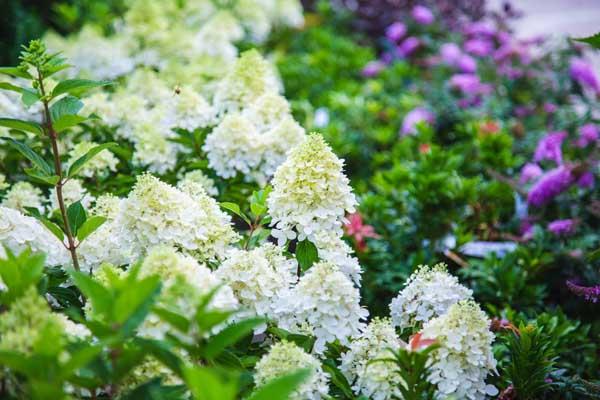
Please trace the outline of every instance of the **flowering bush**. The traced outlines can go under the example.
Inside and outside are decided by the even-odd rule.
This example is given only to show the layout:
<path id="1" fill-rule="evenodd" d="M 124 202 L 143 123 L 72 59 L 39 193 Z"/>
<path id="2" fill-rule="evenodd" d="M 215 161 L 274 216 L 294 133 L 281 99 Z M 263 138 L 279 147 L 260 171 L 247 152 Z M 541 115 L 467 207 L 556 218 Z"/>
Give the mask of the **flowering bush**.
<path id="1" fill-rule="evenodd" d="M 52 32 L 23 46 L 17 67 L 0 67 L 0 242 L 0 394 L 8 398 L 340 399 L 502 399 L 575 398 L 599 396 L 596 382 L 598 320 L 592 308 L 598 298 L 596 185 L 598 134 L 594 113 L 600 84 L 578 44 L 534 53 L 540 41 L 517 40 L 509 30 L 511 12 L 489 16 L 479 4 L 450 11 L 446 5 L 417 1 L 384 26 L 365 25 L 365 5 L 352 12 L 323 3 L 306 16 L 297 0 L 190 1 L 136 1 L 106 3 L 108 17 L 88 24 L 73 17 L 70 36 Z"/>

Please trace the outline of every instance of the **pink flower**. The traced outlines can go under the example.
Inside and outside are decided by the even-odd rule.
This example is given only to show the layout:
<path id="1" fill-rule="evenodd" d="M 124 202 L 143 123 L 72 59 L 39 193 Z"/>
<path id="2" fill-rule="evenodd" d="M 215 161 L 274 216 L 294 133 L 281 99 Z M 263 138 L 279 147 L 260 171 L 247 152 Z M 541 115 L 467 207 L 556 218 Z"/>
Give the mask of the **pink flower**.
<path id="1" fill-rule="evenodd" d="M 493 50 L 493 46 L 492 42 L 486 39 L 471 39 L 466 41 L 464 45 L 465 51 L 466 51 L 474 55 L 482 57 L 487 56 L 491 54 Z"/>
<path id="2" fill-rule="evenodd" d="M 362 69 L 361 74 L 365 77 L 373 77 L 377 75 L 384 69 L 385 65 L 385 64 L 378 60 L 373 60 L 375 61 L 371 61 Z"/>
<path id="3" fill-rule="evenodd" d="M 562 220 L 557 220 L 553 221 L 548 224 L 547 229 L 556 236 L 566 236 L 574 233 L 576 226 L 576 221 L 572 219 L 564 219 Z"/>
<path id="4" fill-rule="evenodd" d="M 456 65 L 461 72 L 466 73 L 475 73 L 477 70 L 477 63 L 474 58 L 466 54 L 462 54 L 464 55 L 461 55 Z"/>
<path id="5" fill-rule="evenodd" d="M 435 116 L 431 112 L 426 109 L 422 107 L 417 107 L 407 113 L 403 120 L 401 131 L 401 135 L 408 135 L 417 133 L 416 126 L 420 123 L 425 122 L 429 124 L 433 124 L 435 120 Z"/>
<path id="6" fill-rule="evenodd" d="M 420 45 L 420 40 L 413 36 L 407 38 L 396 48 L 398 56 L 402 58 L 406 58 L 415 52 Z"/>
<path id="7" fill-rule="evenodd" d="M 575 179 L 570 170 L 563 165 L 562 165 L 544 174 L 534 185 L 530 190 L 527 197 L 528 204 L 534 206 L 541 206 L 552 200 L 552 199 L 568 189 L 573 184 Z"/>
<path id="8" fill-rule="evenodd" d="M 466 74 L 456 74 L 451 77 L 449 82 L 450 86 L 459 90 L 465 94 L 477 95 L 480 94 L 488 94 L 491 90 L 491 86 L 481 82 L 479 76 L 472 74 Z"/>
<path id="9" fill-rule="evenodd" d="M 534 161 L 539 162 L 543 160 L 551 160 L 555 161 L 558 165 L 562 164 L 562 151 L 561 147 L 564 140 L 567 136 L 567 132 L 563 131 L 553 132 L 549 133 L 539 141 L 534 154 Z"/>
<path id="10" fill-rule="evenodd" d="M 462 55 L 462 52 L 458 45 L 454 43 L 444 43 L 440 48 L 440 55 L 443 61 L 447 64 L 453 66 L 457 64 L 459 60 Z"/>
<path id="11" fill-rule="evenodd" d="M 588 87 L 597 93 L 600 93 L 600 84 L 591 64 L 581 58 L 572 58 L 570 64 L 570 74 L 571 78 L 577 82 L 583 87 Z"/>
<path id="12" fill-rule="evenodd" d="M 521 184 L 525 184 L 536 179 L 542 175 L 543 173 L 542 169 L 538 165 L 534 163 L 526 163 L 521 170 L 519 182 Z"/>
<path id="13" fill-rule="evenodd" d="M 401 22 L 394 22 L 394 23 L 387 27 L 385 34 L 388 39 L 395 42 L 402 38 L 406 34 L 407 30 L 405 25 Z"/>
<path id="14" fill-rule="evenodd" d="M 474 22 L 467 25 L 466 26 L 463 31 L 466 35 L 473 36 L 478 36 L 493 37 L 496 33 L 496 29 L 485 22 L 480 21 Z"/>
<path id="15" fill-rule="evenodd" d="M 417 351 L 423 348 L 425 348 L 437 342 L 436 341 L 435 339 L 422 339 L 422 334 L 423 333 L 419 332 L 414 335 L 410 337 L 409 343 L 409 347 L 410 351 Z"/>
<path id="16" fill-rule="evenodd" d="M 416 5 L 412 10 L 411 15 L 414 20 L 419 24 L 424 25 L 428 25 L 434 22 L 435 18 L 433 14 L 430 9 L 426 7 L 421 5 Z"/>
<path id="17" fill-rule="evenodd" d="M 589 144 L 597 142 L 599 137 L 599 133 L 598 129 L 595 124 L 589 123 L 584 125 L 580 129 L 580 134 L 576 144 L 578 147 L 583 148 L 587 147 Z"/>
<path id="18" fill-rule="evenodd" d="M 344 224 L 345 231 L 347 235 L 353 238 L 356 244 L 357 250 L 361 251 L 365 251 L 367 247 L 366 248 L 365 238 L 381 238 L 375 231 L 373 226 L 364 224 L 362 217 L 359 213 L 355 213 L 348 216 L 348 223 Z"/>

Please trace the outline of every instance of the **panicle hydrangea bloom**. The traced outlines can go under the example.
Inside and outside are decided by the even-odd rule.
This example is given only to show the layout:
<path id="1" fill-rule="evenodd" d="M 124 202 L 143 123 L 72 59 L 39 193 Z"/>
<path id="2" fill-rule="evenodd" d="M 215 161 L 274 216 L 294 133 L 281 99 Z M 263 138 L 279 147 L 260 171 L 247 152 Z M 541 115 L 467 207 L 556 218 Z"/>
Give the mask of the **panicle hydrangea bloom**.
<path id="1" fill-rule="evenodd" d="M 343 273 L 360 288 L 362 270 L 357 258 L 353 256 L 354 251 L 348 244 L 333 231 L 318 231 L 314 237 L 315 241 L 314 243 L 317 248 L 319 259 L 335 264 L 339 269 Z"/>
<path id="2" fill-rule="evenodd" d="M 159 123 L 149 120 L 136 125 L 133 132 L 133 139 L 135 151 L 133 157 L 133 162 L 137 165 L 147 167 L 148 171 L 155 173 L 162 174 L 173 169 L 177 160 L 177 154 L 180 148 L 179 144 L 169 141 L 168 138 L 174 138 L 175 134 L 169 129 L 163 126 Z"/>
<path id="3" fill-rule="evenodd" d="M 257 387 L 261 387 L 272 380 L 293 372 L 301 368 L 305 368 L 310 370 L 310 377 L 292 393 L 290 400 L 319 400 L 324 398 L 328 398 L 328 385 L 329 377 L 322 369 L 320 361 L 316 358 L 309 354 L 292 342 L 283 341 L 272 345 L 268 353 L 263 356 L 258 362 L 255 367 L 254 379 Z"/>
<path id="4" fill-rule="evenodd" d="M 540 177 L 528 193 L 527 202 L 530 205 L 539 207 L 552 200 L 552 199 L 568 189 L 574 183 L 575 179 L 569 168 L 561 164 L 560 166 L 547 172 Z"/>
<path id="5" fill-rule="evenodd" d="M 349 181 L 343 172 L 343 160 L 338 159 L 319 134 L 310 134 L 304 142 L 291 150 L 287 159 L 276 171 L 272 181 L 273 189 L 267 200 L 269 212 L 274 227 L 272 235 L 277 238 L 280 245 L 284 244 L 287 239 L 293 239 L 297 236 L 299 241 L 308 238 L 313 241 L 316 233 L 323 230 L 336 232 L 338 236 L 342 236 L 342 225 L 345 213 L 351 213 L 355 211 L 356 199 L 349 185 Z"/>
<path id="6" fill-rule="evenodd" d="M 558 132 L 553 132 L 549 133 L 538 142 L 534 155 L 534 161 L 539 162 L 545 160 L 554 160 L 558 165 L 562 164 L 562 151 L 561 147 L 563 142 L 567 136 L 567 132 L 563 131 Z"/>
<path id="7" fill-rule="evenodd" d="M 204 192 L 209 195 L 215 197 L 219 194 L 216 186 L 214 180 L 205 175 L 201 170 L 192 170 L 194 171 L 187 172 L 177 184 L 177 188 L 189 194 L 193 197 L 199 196 Z"/>
<path id="8" fill-rule="evenodd" d="M 169 123 L 170 126 L 184 129 L 191 131 L 197 128 L 203 128 L 215 123 L 216 117 L 214 110 L 205 98 L 199 93 L 187 87 L 184 87 L 179 89 L 177 94 L 173 103 L 172 122 Z"/>
<path id="9" fill-rule="evenodd" d="M 66 315 L 62 314 L 55 314 L 60 323 L 65 334 L 69 340 L 73 341 L 84 340 L 88 340 L 91 338 L 92 334 L 85 325 L 75 322 L 69 319 Z"/>
<path id="10" fill-rule="evenodd" d="M 404 345 L 397 335 L 389 319 L 374 318 L 363 332 L 350 343 L 349 350 L 341 355 L 341 361 L 340 370 L 352 385 L 352 389 L 357 396 L 361 395 L 374 400 L 388 400 L 394 398 L 401 398 L 401 394 L 398 388 L 401 383 L 401 379 L 396 368 L 396 364 L 385 362 L 371 362 L 374 360 L 391 357 L 389 349 L 397 350 Z"/>
<path id="11" fill-rule="evenodd" d="M 18 211 L 10 208 L 0 207 L 0 243 L 6 246 L 14 253 L 19 253 L 29 247 L 33 251 L 38 252 L 42 252 L 46 254 L 46 265 L 53 266 L 70 264 L 70 259 L 69 254 L 63 244 L 46 228 L 35 218 L 23 215 Z M 0 257 L 6 257 L 4 247 L 0 245 Z"/>
<path id="12" fill-rule="evenodd" d="M 333 264 L 329 262 L 318 262 L 312 266 L 293 288 L 284 295 L 277 304 L 277 316 L 278 326 L 289 331 L 300 333 L 309 333 L 315 336 L 316 340 L 313 351 L 319 354 L 324 352 L 327 343 L 338 340 L 344 345 L 349 344 L 349 338 L 358 334 L 364 326 L 363 320 L 368 316 L 368 311 L 360 306 L 360 292 L 346 276 Z"/>
<path id="13" fill-rule="evenodd" d="M 23 181 L 14 183 L 6 193 L 0 205 L 3 207 L 8 207 L 25 213 L 25 208 L 35 208 L 42 213 L 44 209 L 42 202 L 42 191 L 28 182 Z"/>
<path id="14" fill-rule="evenodd" d="M 492 350 L 494 335 L 489 329 L 491 321 L 473 300 L 465 300 L 451 306 L 447 313 L 429 321 L 423 328 L 422 337 L 426 340 L 431 339 L 437 341 L 441 346 L 432 353 L 433 362 L 428 380 L 437 386 L 437 399 L 458 399 L 483 400 L 489 395 L 494 395 L 498 393 L 497 389 L 491 385 L 486 385 L 485 379 L 490 372 L 495 372 L 496 364 Z"/>
<path id="15" fill-rule="evenodd" d="M 115 219 L 119 212 L 120 207 L 122 199 L 110 193 L 102 195 L 97 198 L 94 206 L 91 210 L 91 214 L 102 216 L 108 219 Z"/>
<path id="16" fill-rule="evenodd" d="M 233 43 L 243 39 L 244 35 L 244 31 L 238 20 L 227 10 L 221 10 L 204 22 L 201 28 L 196 34 L 192 45 L 195 53 L 201 56 L 209 56 L 215 58 L 221 58 L 227 61 L 233 61 L 238 53 L 237 47 Z"/>
<path id="17" fill-rule="evenodd" d="M 211 260 L 223 256 L 227 247 L 239 238 L 231 226 L 231 218 L 225 213 L 221 211 L 216 201 L 204 193 L 194 197 L 168 184 L 149 174 L 145 174 L 139 177 L 132 191 L 122 204 L 118 219 L 130 237 L 137 255 L 143 255 L 148 248 L 161 244 L 174 246 L 186 253 L 192 254 L 202 260 Z"/>
<path id="18" fill-rule="evenodd" d="M 99 173 L 105 173 L 109 171 L 115 172 L 118 160 L 113 153 L 106 149 L 104 149 L 85 164 L 79 173 L 82 176 L 90 178 Z M 97 143 L 82 141 L 74 145 L 74 147 L 69 151 L 69 157 L 68 164 L 72 165 L 74 161 L 85 155 L 88 151 L 97 146 Z"/>
<path id="19" fill-rule="evenodd" d="M 431 319 L 442 315 L 454 304 L 462 300 L 471 299 L 472 291 L 459 283 L 456 277 L 448 273 L 445 264 L 438 264 L 433 267 L 421 264 L 406 282 L 405 286 L 393 300 L 390 305 L 391 315 L 394 325 L 402 329 L 413 328 L 419 328 Z"/>
<path id="20" fill-rule="evenodd" d="M 87 190 L 83 187 L 81 181 L 77 179 L 69 179 L 63 186 L 63 200 L 67 206 L 76 202 L 80 201 L 84 208 L 89 208 L 95 198 L 92 195 L 88 194 Z M 59 206 L 55 188 L 52 188 L 49 194 L 49 210 L 54 210 L 59 209 Z"/>
<path id="21" fill-rule="evenodd" d="M 237 249 L 232 249 L 228 252 L 227 257 L 216 271 L 216 275 L 231 287 L 236 297 L 244 307 L 251 310 L 257 315 L 273 318 L 275 314 L 274 310 L 279 299 L 296 281 L 297 264 L 295 260 L 286 258 L 279 247 L 265 242 L 262 246 L 249 251 Z"/>
<path id="22" fill-rule="evenodd" d="M 2 191 L 8 188 L 9 186 L 9 185 L 6 181 L 6 177 L 4 174 L 0 173 L 0 191 Z"/>

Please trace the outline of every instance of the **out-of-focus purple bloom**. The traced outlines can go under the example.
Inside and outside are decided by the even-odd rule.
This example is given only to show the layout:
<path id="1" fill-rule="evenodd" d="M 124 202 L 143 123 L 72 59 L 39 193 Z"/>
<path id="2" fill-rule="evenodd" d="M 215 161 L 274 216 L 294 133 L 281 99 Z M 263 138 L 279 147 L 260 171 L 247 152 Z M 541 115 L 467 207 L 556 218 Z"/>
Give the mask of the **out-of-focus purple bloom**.
<path id="1" fill-rule="evenodd" d="M 588 87 L 593 90 L 597 93 L 600 93 L 600 84 L 591 64 L 585 60 L 581 58 L 572 58 L 570 62 L 570 74 L 571 78 L 577 82 L 583 87 Z"/>
<path id="2" fill-rule="evenodd" d="M 466 54 L 463 54 L 459 59 L 456 66 L 457 66 L 460 71 L 464 73 L 475 73 L 477 69 L 477 63 L 474 58 Z"/>
<path id="3" fill-rule="evenodd" d="M 495 61 L 500 62 L 507 61 L 514 58 L 518 59 L 520 63 L 525 65 L 529 64 L 532 60 L 528 45 L 527 45 L 522 42 L 511 41 L 503 44 L 495 51 L 493 56 Z"/>
<path id="4" fill-rule="evenodd" d="M 600 285 L 589 287 L 581 286 L 574 283 L 568 280 L 566 283 L 569 289 L 572 292 L 577 295 L 583 297 L 588 301 L 595 303 L 600 299 Z"/>
<path id="5" fill-rule="evenodd" d="M 558 165 L 562 164 L 562 151 L 561 147 L 563 142 L 567 136 L 567 132 L 563 131 L 557 132 L 552 132 L 548 134 L 539 141 L 534 154 L 534 161 L 539 162 L 543 160 L 554 160 Z"/>
<path id="6" fill-rule="evenodd" d="M 418 38 L 414 37 L 407 37 L 397 48 L 397 53 L 399 57 L 404 58 L 409 56 L 416 51 L 419 46 L 420 46 L 420 42 Z"/>
<path id="7" fill-rule="evenodd" d="M 534 206 L 542 206 L 569 188 L 574 182 L 574 178 L 570 170 L 563 165 L 560 166 L 543 174 L 530 190 L 527 197 L 528 204 Z"/>
<path id="8" fill-rule="evenodd" d="M 493 37 L 496 33 L 496 29 L 485 22 L 480 21 L 467 24 L 463 31 L 466 35 L 473 36 L 478 36 Z"/>
<path id="9" fill-rule="evenodd" d="M 416 125 L 422 122 L 425 122 L 429 124 L 433 124 L 435 120 L 435 116 L 431 112 L 425 108 L 421 107 L 417 107 L 407 113 L 403 120 L 401 131 L 401 135 L 403 136 L 417 133 L 416 129 Z"/>
<path id="10" fill-rule="evenodd" d="M 446 64 L 454 66 L 457 64 L 462 55 L 462 51 L 456 43 L 444 43 L 440 48 L 440 55 L 442 59 Z"/>
<path id="11" fill-rule="evenodd" d="M 519 105 L 521 106 L 516 106 L 514 109 L 514 113 L 518 118 L 522 118 L 527 116 L 533 114 L 534 110 L 531 106 Z"/>
<path id="12" fill-rule="evenodd" d="M 510 79 L 516 79 L 521 77 L 524 76 L 524 71 L 521 69 L 507 64 L 503 64 L 498 67 L 497 72 L 501 75 L 506 77 Z"/>
<path id="13" fill-rule="evenodd" d="M 496 37 L 498 41 L 502 44 L 506 44 L 512 41 L 513 39 L 512 35 L 508 32 L 504 31 L 499 31 L 496 33 Z"/>
<path id="14" fill-rule="evenodd" d="M 407 29 L 404 23 L 400 22 L 394 22 L 394 23 L 387 27 L 386 32 L 385 30 L 386 37 L 390 40 L 395 42 L 402 38 L 406 34 L 407 30 Z"/>
<path id="15" fill-rule="evenodd" d="M 374 60 L 366 64 L 363 68 L 361 72 L 364 77 L 373 77 L 377 75 L 384 69 L 385 65 L 384 63 L 378 60 Z"/>
<path id="16" fill-rule="evenodd" d="M 589 123 L 582 126 L 581 127 L 579 132 L 580 134 L 578 139 L 576 143 L 578 147 L 583 148 L 587 147 L 589 144 L 594 143 L 598 140 L 599 136 L 599 132 L 597 126 L 591 123 Z"/>
<path id="17" fill-rule="evenodd" d="M 411 15 L 414 20 L 419 24 L 424 25 L 428 25 L 434 22 L 435 18 L 431 10 L 427 7 L 420 5 L 416 5 L 412 10 Z"/>
<path id="18" fill-rule="evenodd" d="M 465 94 L 475 95 L 482 94 L 488 94 L 491 90 L 491 86 L 487 84 L 483 84 L 480 80 L 479 76 L 474 74 L 467 74 L 463 73 L 453 75 L 450 79 L 450 85 L 451 87 L 459 90 Z"/>
<path id="19" fill-rule="evenodd" d="M 574 233 L 576 226 L 576 221 L 572 219 L 565 219 L 561 220 L 556 220 L 549 223 L 547 227 L 548 231 L 549 231 L 556 236 L 565 236 Z"/>
<path id="20" fill-rule="evenodd" d="M 594 187 L 595 181 L 594 175 L 591 171 L 586 171 L 578 178 L 577 183 L 578 186 L 583 189 L 592 188 Z"/>
<path id="21" fill-rule="evenodd" d="M 520 229 L 521 239 L 526 241 L 532 239 L 534 235 L 534 225 L 530 219 L 526 218 L 520 221 Z"/>
<path id="22" fill-rule="evenodd" d="M 549 114 L 555 113 L 556 112 L 558 108 L 555 104 L 551 103 L 545 103 L 543 107 L 544 111 Z"/>
<path id="23" fill-rule="evenodd" d="M 526 163 L 521 170 L 519 182 L 520 184 L 524 184 L 534 180 L 543 175 L 543 171 L 537 164 L 533 163 Z"/>
<path id="24" fill-rule="evenodd" d="M 492 53 L 493 49 L 493 43 L 486 39 L 470 39 L 464 43 L 464 49 L 469 53 L 482 57 L 487 56 Z"/>

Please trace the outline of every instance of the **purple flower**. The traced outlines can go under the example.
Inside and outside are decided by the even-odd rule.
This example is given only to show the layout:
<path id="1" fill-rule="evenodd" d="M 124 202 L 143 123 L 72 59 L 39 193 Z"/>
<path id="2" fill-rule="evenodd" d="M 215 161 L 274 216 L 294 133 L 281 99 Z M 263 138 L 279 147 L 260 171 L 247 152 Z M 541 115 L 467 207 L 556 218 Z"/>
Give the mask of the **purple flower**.
<path id="1" fill-rule="evenodd" d="M 480 57 L 488 56 L 493 50 L 493 46 L 492 42 L 486 39 L 470 39 L 464 43 L 464 47 L 465 51 Z"/>
<path id="2" fill-rule="evenodd" d="M 563 165 L 560 166 L 543 174 L 530 190 L 527 197 L 527 204 L 534 206 L 541 206 L 552 200 L 552 199 L 568 189 L 574 183 L 574 178 L 569 169 Z"/>
<path id="3" fill-rule="evenodd" d="M 570 74 L 571 78 L 577 82 L 583 87 L 588 87 L 595 91 L 596 93 L 600 93 L 600 84 L 591 64 L 581 58 L 572 58 L 570 64 Z"/>
<path id="4" fill-rule="evenodd" d="M 563 131 L 557 132 L 552 132 L 548 134 L 539 141 L 534 154 L 534 161 L 539 162 L 543 160 L 551 160 L 555 161 L 558 165 L 562 164 L 562 152 L 561 147 L 564 140 L 567 136 L 567 132 Z"/>
<path id="5" fill-rule="evenodd" d="M 522 118 L 532 114 L 534 110 L 531 106 L 519 105 L 514 108 L 514 113 L 516 117 Z"/>
<path id="6" fill-rule="evenodd" d="M 385 32 L 387 38 L 392 41 L 395 42 L 402 38 L 406 34 L 407 30 L 405 25 L 401 22 L 394 22 L 394 23 L 387 27 L 386 31 Z"/>
<path id="7" fill-rule="evenodd" d="M 428 110 L 422 107 L 417 107 L 407 113 L 403 120 L 401 131 L 401 136 L 409 135 L 417 133 L 416 126 L 420 123 L 425 122 L 429 124 L 433 124 L 435 120 L 435 116 Z"/>
<path id="8" fill-rule="evenodd" d="M 534 180 L 541 176 L 543 173 L 542 169 L 538 165 L 534 163 L 526 163 L 521 170 L 519 182 L 520 184 L 524 184 Z"/>
<path id="9" fill-rule="evenodd" d="M 520 230 L 521 238 L 524 240 L 529 240 L 533 238 L 534 234 L 534 225 L 530 219 L 526 218 L 520 221 Z"/>
<path id="10" fill-rule="evenodd" d="M 544 111 L 549 114 L 551 114 L 557 111 L 558 107 L 555 104 L 551 103 L 545 103 L 543 107 Z"/>
<path id="11" fill-rule="evenodd" d="M 467 25 L 466 26 L 463 31 L 466 35 L 473 36 L 478 36 L 493 37 L 496 33 L 496 29 L 485 22 L 480 21 L 474 22 Z"/>
<path id="12" fill-rule="evenodd" d="M 440 55 L 442 59 L 445 63 L 449 65 L 454 66 L 458 63 L 462 55 L 462 52 L 458 45 L 454 43 L 444 43 L 440 48 Z"/>
<path id="13" fill-rule="evenodd" d="M 485 94 L 490 92 L 491 88 L 489 85 L 481 83 L 479 76 L 474 74 L 466 74 L 457 74 L 453 75 L 450 79 L 450 86 L 459 90 L 465 94 L 477 95 L 480 94 Z"/>
<path id="14" fill-rule="evenodd" d="M 404 58 L 410 56 L 420 45 L 420 40 L 415 37 L 407 37 L 397 48 L 397 53 L 399 57 Z"/>
<path id="15" fill-rule="evenodd" d="M 595 180 L 594 175 L 591 171 L 586 171 L 578 178 L 577 183 L 578 186 L 583 189 L 589 188 L 593 188 L 594 186 Z"/>
<path id="16" fill-rule="evenodd" d="M 575 220 L 571 219 L 565 219 L 561 220 L 557 220 L 553 221 L 548 224 L 547 228 L 550 232 L 556 236 L 565 236 L 574 233 L 576 226 Z"/>
<path id="17" fill-rule="evenodd" d="M 364 66 L 361 72 L 361 74 L 365 77 L 373 77 L 377 75 L 384 69 L 385 65 L 384 63 L 378 60 L 373 60 L 375 61 L 371 61 Z"/>
<path id="18" fill-rule="evenodd" d="M 461 72 L 466 73 L 475 73 L 477 69 L 477 64 L 474 58 L 466 54 L 462 54 L 464 55 L 461 55 L 456 65 Z"/>
<path id="19" fill-rule="evenodd" d="M 595 303 L 600 299 L 600 285 L 595 286 L 591 287 L 586 287 L 574 284 L 574 283 L 568 280 L 566 283 L 569 289 L 575 294 L 583 297 L 588 301 Z"/>
<path id="20" fill-rule="evenodd" d="M 414 20 L 419 24 L 424 25 L 428 25 L 434 22 L 435 18 L 431 10 L 426 7 L 421 5 L 416 5 L 412 10 L 411 15 Z"/>
<path id="21" fill-rule="evenodd" d="M 595 124 L 590 123 L 583 125 L 580 129 L 580 134 L 578 139 L 576 143 L 578 147 L 583 148 L 587 147 L 591 143 L 595 143 L 599 137 L 599 133 L 598 129 Z"/>

